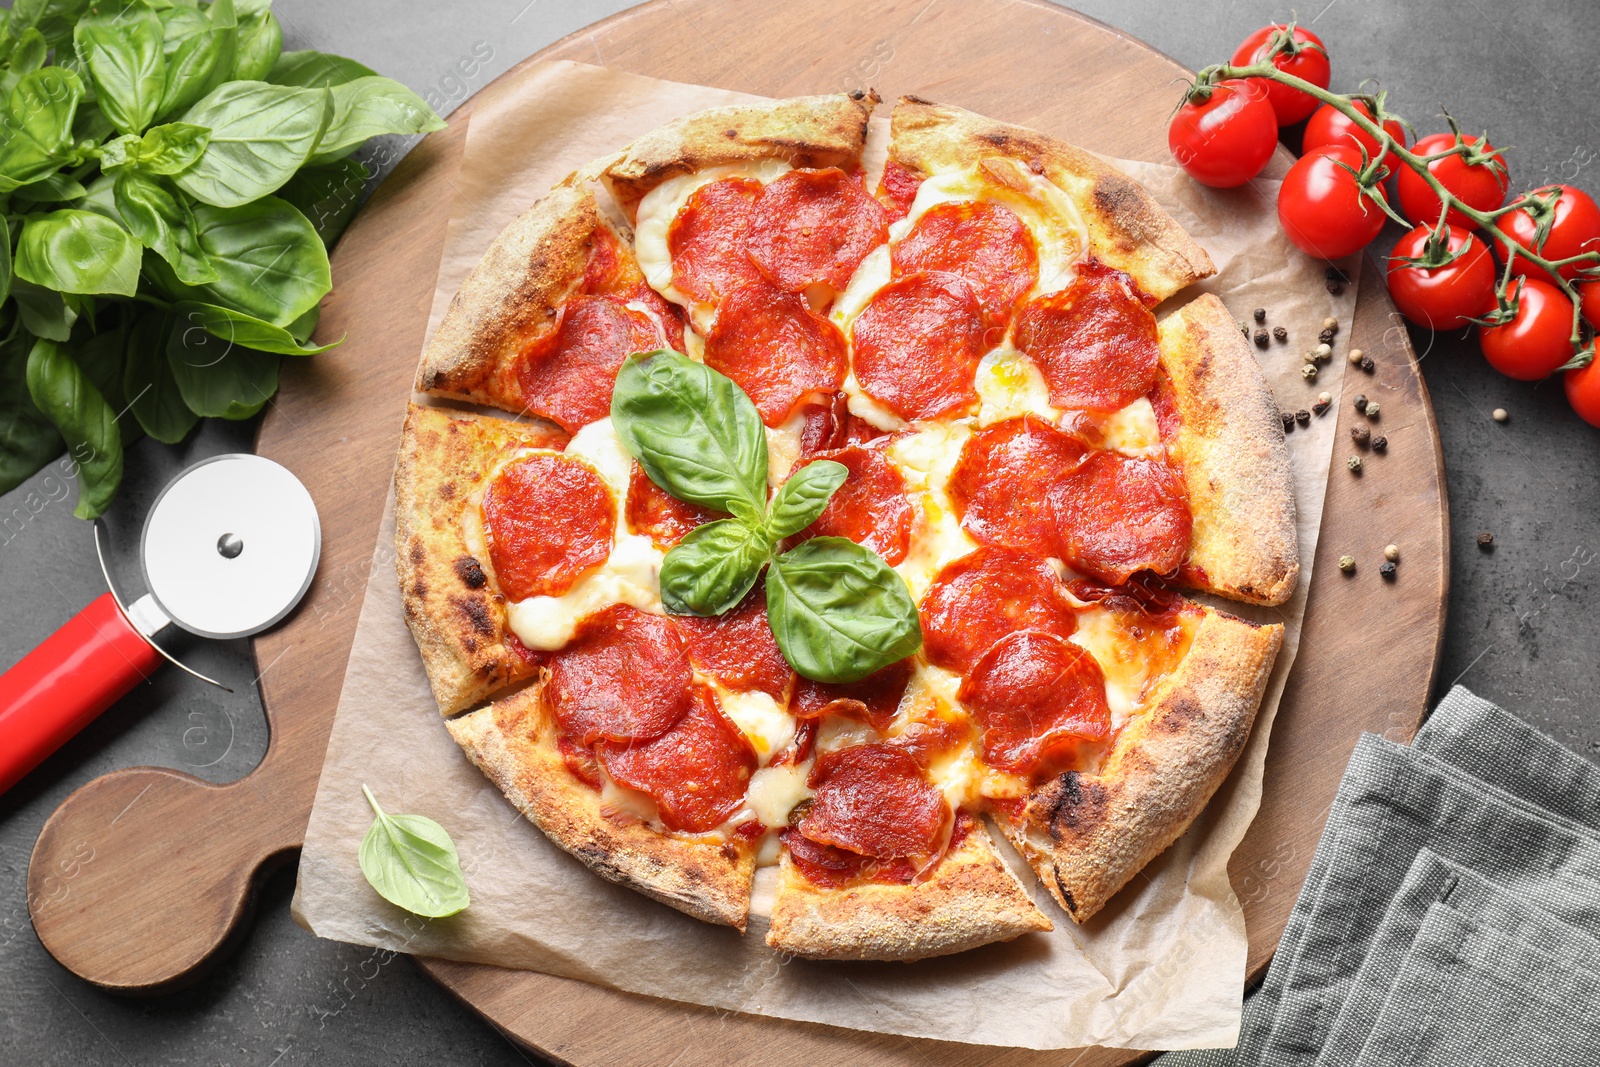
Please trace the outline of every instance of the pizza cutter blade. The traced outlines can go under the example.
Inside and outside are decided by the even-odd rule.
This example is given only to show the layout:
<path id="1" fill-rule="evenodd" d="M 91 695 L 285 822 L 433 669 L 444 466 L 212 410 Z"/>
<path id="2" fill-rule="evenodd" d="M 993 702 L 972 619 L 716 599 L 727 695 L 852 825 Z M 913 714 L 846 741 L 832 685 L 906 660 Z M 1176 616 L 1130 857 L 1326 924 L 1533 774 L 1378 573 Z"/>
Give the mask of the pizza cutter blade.
<path id="1" fill-rule="evenodd" d="M 101 595 L 0 677 L 0 794 L 140 681 L 151 675 L 164 657 L 205 681 L 150 640 L 170 623 L 203 637 L 227 639 L 256 634 L 283 619 L 307 592 L 321 554 L 321 526 L 310 494 L 292 473 L 273 461 L 250 454 L 229 454 L 201 461 L 180 474 L 158 496 L 145 522 L 139 551 L 147 593 L 125 609 L 113 590 Z"/>

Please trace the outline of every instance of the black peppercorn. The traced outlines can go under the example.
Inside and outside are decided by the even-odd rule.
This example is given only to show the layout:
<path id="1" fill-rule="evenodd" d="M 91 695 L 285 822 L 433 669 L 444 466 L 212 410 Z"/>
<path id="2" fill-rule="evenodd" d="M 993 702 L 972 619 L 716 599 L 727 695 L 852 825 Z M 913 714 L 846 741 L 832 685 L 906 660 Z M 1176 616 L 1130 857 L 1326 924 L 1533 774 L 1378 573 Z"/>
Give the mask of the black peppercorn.
<path id="1" fill-rule="evenodd" d="M 1330 266 L 1324 269 L 1325 279 L 1332 281 L 1348 281 L 1347 277 L 1341 269 L 1334 266 Z"/>
<path id="2" fill-rule="evenodd" d="M 1353 401 L 1353 405 L 1356 411 L 1364 414 L 1366 410 L 1368 399 L 1365 394 L 1357 394 Z"/>
<path id="3" fill-rule="evenodd" d="M 1308 425 L 1311 419 L 1311 411 L 1304 409 L 1300 409 L 1295 412 L 1294 419 L 1301 425 Z"/>
<path id="4" fill-rule="evenodd" d="M 1369 356 L 1363 356 L 1359 364 L 1361 370 L 1370 375 L 1375 372 L 1375 361 Z"/>
<path id="5" fill-rule="evenodd" d="M 1378 435 L 1371 438 L 1371 446 L 1374 451 L 1381 452 L 1385 452 L 1387 447 L 1387 438 L 1383 435 Z"/>
<path id="6" fill-rule="evenodd" d="M 1254 321 L 1259 324 L 1264 323 L 1266 316 L 1266 308 L 1259 307 L 1253 310 Z"/>
<path id="7" fill-rule="evenodd" d="M 1326 284 L 1326 288 L 1327 292 L 1333 295 L 1338 295 L 1342 293 L 1342 284 L 1336 280 L 1329 280 Z"/>
<path id="8" fill-rule="evenodd" d="M 1312 406 L 1313 413 L 1320 416 L 1326 412 L 1330 405 L 1331 401 L 1324 401 L 1319 399 Z"/>
<path id="9" fill-rule="evenodd" d="M 1351 427 L 1351 437 L 1356 445 L 1363 448 L 1367 447 L 1371 439 L 1371 434 L 1367 427 L 1358 425 Z"/>
<path id="10" fill-rule="evenodd" d="M 1290 412 L 1285 411 L 1280 413 L 1284 432 L 1290 432 L 1294 429 L 1295 423 L 1294 415 Z"/>
<path id="11" fill-rule="evenodd" d="M 1268 347 L 1269 339 L 1268 332 L 1264 329 L 1257 329 L 1254 334 L 1254 342 L 1257 347 L 1264 350 Z"/>
<path id="12" fill-rule="evenodd" d="M 1336 331 L 1329 329 L 1324 329 L 1319 334 L 1319 342 L 1331 345 L 1334 340 Z"/>
<path id="13" fill-rule="evenodd" d="M 1395 562 L 1386 560 L 1379 566 L 1379 571 L 1382 578 L 1388 581 L 1393 581 L 1396 575 L 1397 567 Z"/>
<path id="14" fill-rule="evenodd" d="M 1272 331 L 1274 339 L 1280 343 L 1286 342 L 1288 338 L 1288 334 L 1286 328 L 1282 326 L 1275 326 Z"/>
<path id="15" fill-rule="evenodd" d="M 1476 540 L 1480 549 L 1490 550 L 1494 547 L 1495 541 L 1493 533 L 1488 531 L 1483 531 L 1478 533 Z"/>

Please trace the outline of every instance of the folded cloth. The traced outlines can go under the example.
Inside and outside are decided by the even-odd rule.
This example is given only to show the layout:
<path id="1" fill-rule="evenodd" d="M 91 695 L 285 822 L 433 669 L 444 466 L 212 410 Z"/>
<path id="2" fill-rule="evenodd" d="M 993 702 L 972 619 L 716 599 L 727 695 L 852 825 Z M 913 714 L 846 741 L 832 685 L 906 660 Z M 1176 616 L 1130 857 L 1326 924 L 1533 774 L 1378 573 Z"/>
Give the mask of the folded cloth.
<path id="1" fill-rule="evenodd" d="M 1425 849 L 1420 852 L 1386 912 L 1316 1062 L 1319 1067 L 1344 1067 L 1356 1061 L 1383 1012 L 1409 1011 L 1414 1022 L 1439 1013 L 1419 1000 L 1402 974 L 1439 950 L 1437 944 L 1423 947 L 1421 956 L 1413 959 L 1425 921 L 1440 907 L 1461 916 L 1462 923 L 1493 930 L 1550 957 L 1568 960 L 1570 966 L 1593 970 L 1600 965 L 1600 940 L 1501 889 L 1474 872 Z M 1507 996 L 1507 990 L 1518 988 L 1523 978 L 1509 970 L 1464 999 L 1492 1020 L 1505 1010 L 1520 1014 L 1527 1009 Z M 1436 937 L 1447 931 L 1445 917 L 1434 917 Z M 1466 927 L 1448 927 L 1458 933 Z"/>
<path id="2" fill-rule="evenodd" d="M 1600 944 L 1580 933 L 1555 942 L 1549 952 L 1519 937 L 1475 921 L 1444 902 L 1431 905 L 1394 981 L 1392 995 L 1387 999 L 1359 1056 L 1337 1061 L 1355 1067 L 1541 1067 L 1595 1063 L 1600 1053 L 1594 1011 L 1600 1000 Z"/>
<path id="3" fill-rule="evenodd" d="M 1306 1066 L 1316 1061 L 1388 906 L 1424 847 L 1545 909 L 1558 920 L 1587 930 L 1600 928 L 1600 771 L 1500 710 L 1458 687 L 1443 701 L 1419 734 L 1416 751 L 1364 734 L 1352 756 L 1302 889 L 1264 984 L 1247 1003 L 1237 1049 L 1176 1053 L 1162 1058 L 1163 1067 Z M 1481 779 L 1451 764 L 1456 761 L 1485 776 Z"/>

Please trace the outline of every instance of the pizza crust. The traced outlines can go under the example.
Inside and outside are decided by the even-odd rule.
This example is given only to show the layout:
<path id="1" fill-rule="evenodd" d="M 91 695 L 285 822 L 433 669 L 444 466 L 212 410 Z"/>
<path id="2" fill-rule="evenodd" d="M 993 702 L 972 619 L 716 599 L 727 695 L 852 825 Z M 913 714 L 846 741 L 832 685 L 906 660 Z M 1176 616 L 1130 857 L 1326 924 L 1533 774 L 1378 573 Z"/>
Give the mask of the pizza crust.
<path id="1" fill-rule="evenodd" d="M 870 883 L 838 889 L 816 887 L 799 874 L 788 854 L 784 853 L 766 942 L 772 949 L 812 959 L 910 961 L 959 952 L 990 943 L 1010 940 L 1029 932 L 1054 929 L 1049 919 L 1035 906 L 1026 889 L 999 856 L 985 826 L 980 820 L 924 883 L 909 885 Z"/>
<path id="2" fill-rule="evenodd" d="M 445 724 L 471 760 L 541 832 L 600 876 L 627 887 L 703 921 L 746 929 L 755 856 L 749 844 L 695 841 L 659 833 L 625 816 L 606 816 L 599 792 L 577 779 L 567 767 L 557 746 L 555 722 L 543 697 L 543 678 L 512 695 Z"/>
<path id="3" fill-rule="evenodd" d="M 1088 152 L 1029 129 L 1000 122 L 954 106 L 936 104 L 914 96 L 904 96 L 892 112 L 889 158 L 926 175 L 950 168 L 976 168 L 984 159 L 998 156 L 1015 160 L 1049 179 L 1075 203 L 1087 223 L 1089 250 L 1100 262 L 1128 273 L 1141 288 L 1159 300 L 1216 272 L 1208 254 L 1136 182 Z"/>
<path id="4" fill-rule="evenodd" d="M 859 164 L 869 116 L 879 97 L 873 92 L 858 92 L 804 97 L 738 105 L 695 113 L 657 128 L 634 142 L 604 170 L 603 181 L 630 221 L 634 220 L 639 202 L 654 187 L 673 177 L 716 166 L 780 158 L 798 168 L 839 166 L 849 169 Z"/>
<path id="5" fill-rule="evenodd" d="M 1187 654 L 1148 706 L 1125 725 L 1096 773 L 1065 772 L 1031 795 L 1020 819 L 997 814 L 997 822 L 1058 902 L 1080 924 L 1092 917 L 1130 880 L 1186 830 L 1225 779 L 1246 742 L 1283 637 L 1281 624 L 1261 626 L 1211 609 L 1204 610 Z"/>
<path id="6" fill-rule="evenodd" d="M 532 425 L 409 404 L 395 473 L 396 561 L 406 619 L 419 648 L 435 698 L 443 714 L 452 714 L 482 701 L 488 694 L 532 676 L 533 667 L 506 643 L 510 632 L 503 598 L 493 589 L 489 562 L 479 558 L 464 536 L 462 521 L 466 507 L 476 507 L 497 458 L 521 448 L 550 446 L 561 436 Z"/>
<path id="7" fill-rule="evenodd" d="M 1161 365 L 1171 384 L 1180 417 L 1180 429 L 1167 448 L 1186 483 L 1193 519 L 1190 549 L 1179 578 L 1194 587 L 1263 606 L 1283 604 L 1292 595 L 1299 571 L 1296 517 L 1290 462 L 1277 405 L 1249 345 L 1221 300 L 1206 293 L 1165 318 L 1159 325 Z"/>

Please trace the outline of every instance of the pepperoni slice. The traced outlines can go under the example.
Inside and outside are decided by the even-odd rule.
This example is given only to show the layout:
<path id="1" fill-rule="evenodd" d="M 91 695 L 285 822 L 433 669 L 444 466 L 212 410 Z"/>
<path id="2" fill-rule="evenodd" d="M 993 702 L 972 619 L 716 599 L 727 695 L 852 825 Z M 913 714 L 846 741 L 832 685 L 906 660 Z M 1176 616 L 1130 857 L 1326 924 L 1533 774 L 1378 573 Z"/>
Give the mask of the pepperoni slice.
<path id="1" fill-rule="evenodd" d="M 729 377 L 749 395 L 768 426 L 780 426 L 803 399 L 817 393 L 832 394 L 842 389 L 848 359 L 844 340 L 833 323 L 813 313 L 803 296 L 780 291 L 764 280 L 739 285 L 725 296 L 705 345 L 704 363 Z"/>
<path id="2" fill-rule="evenodd" d="M 1052 495 L 1061 534 L 1061 557 L 1074 567 L 1118 585 L 1139 569 L 1166 575 L 1177 570 L 1189 548 L 1192 520 L 1183 483 L 1171 466 L 1162 460 L 1126 456 L 1115 452 L 1097 451 L 1063 479 Z"/>
<path id="3" fill-rule="evenodd" d="M 967 442 L 946 486 L 964 528 L 982 544 L 1013 547 L 1040 556 L 1059 556 L 1051 493 L 1066 472 L 1078 465 L 1086 451 L 1080 442 L 1039 419 L 1027 416 L 980 429 Z"/>
<path id="4" fill-rule="evenodd" d="M 964 747 L 970 742 L 975 732 L 969 719 L 964 715 L 959 718 L 935 714 L 908 723 L 888 743 L 908 753 L 924 768 L 929 768 L 935 759 Z"/>
<path id="5" fill-rule="evenodd" d="M 662 735 L 688 712 L 691 701 L 692 673 L 681 635 L 671 621 L 619 603 L 582 620 L 572 640 L 551 660 L 548 693 L 557 722 L 565 733 L 585 746 L 600 741 L 645 741 Z"/>
<path id="6" fill-rule="evenodd" d="M 1100 277 L 1080 277 L 1064 290 L 1031 300 L 1019 313 L 1013 333 L 1013 344 L 1035 362 L 1049 386 L 1050 403 L 1057 407 L 1112 412 L 1145 395 L 1154 383 L 1159 359 L 1157 329 L 1153 315 L 1119 279 Z"/>
<path id="7" fill-rule="evenodd" d="M 797 723 L 796 731 L 788 744 L 769 760 L 768 766 L 799 765 L 809 758 L 814 746 L 818 730 L 818 723 L 814 720 L 803 720 Z"/>
<path id="8" fill-rule="evenodd" d="M 744 734 L 719 710 L 714 694 L 700 686 L 688 712 L 664 734 L 643 743 L 601 743 L 596 750 L 607 771 L 620 783 L 648 794 L 656 801 L 661 820 L 669 829 L 689 833 L 703 833 L 715 829 L 740 807 L 759 760 Z"/>
<path id="9" fill-rule="evenodd" d="M 766 185 L 755 208 L 756 220 L 749 230 L 747 246 L 750 257 L 778 288 L 795 293 L 819 282 L 843 291 L 864 257 L 887 239 L 887 221 L 882 205 L 868 194 L 861 181 L 834 167 L 820 170 L 798 169 L 787 172 Z"/>
<path id="10" fill-rule="evenodd" d="M 609 558 L 617 515 L 612 497 L 597 473 L 584 462 L 558 454 L 536 453 L 506 465 L 486 490 L 483 502 L 483 514 L 491 561 L 499 589 L 509 600 L 518 601 L 535 596 L 560 596 L 569 590 L 580 578 Z"/>
<path id="11" fill-rule="evenodd" d="M 980 746 L 984 760 L 993 767 L 1025 774 L 1046 771 L 1072 757 L 1081 741 L 1104 739 L 1111 728 L 1103 671 L 1087 651 L 1055 634 L 1024 630 L 1003 637 L 982 657 L 959 689 L 957 699 L 971 711 L 980 731 Z"/>
<path id="12" fill-rule="evenodd" d="M 952 814 L 942 793 L 927 781 L 913 756 L 886 744 L 866 744 L 836 751 L 819 757 L 807 782 L 815 791 L 813 802 L 798 826 L 800 833 L 814 842 L 881 859 L 928 856 L 937 853 Z"/>
<path id="13" fill-rule="evenodd" d="M 1043 558 L 1008 549 L 984 547 L 946 566 L 935 579 L 920 605 L 925 654 L 932 664 L 966 674 L 997 640 L 1018 630 L 1037 630 L 1069 637 L 1076 629 L 1077 617 L 1055 572 Z"/>
<path id="14" fill-rule="evenodd" d="M 1080 577 L 1067 583 L 1067 590 L 1080 601 L 1099 603 L 1110 611 L 1129 616 L 1168 616 L 1183 610 L 1184 602 L 1181 597 L 1167 589 L 1156 586 L 1136 576 L 1123 585 L 1105 586 Z"/>
<path id="15" fill-rule="evenodd" d="M 941 202 L 924 213 L 909 232 L 895 244 L 890 255 L 895 276 L 921 271 L 939 271 L 959 275 L 973 287 L 990 333 L 985 348 L 998 344 L 1018 302 L 1038 281 L 1038 250 L 1034 237 L 1020 218 L 1009 208 L 989 201 Z"/>
<path id="16" fill-rule="evenodd" d="M 557 748 L 567 769 L 578 779 L 595 790 L 603 790 L 604 783 L 601 773 L 601 769 L 594 752 L 591 748 L 578 745 L 569 737 L 564 734 L 557 734 Z"/>
<path id="17" fill-rule="evenodd" d="M 1165 373 L 1158 371 L 1156 380 L 1149 394 L 1149 399 L 1155 414 L 1159 437 L 1164 442 L 1172 442 L 1181 428 L 1181 417 L 1178 407 L 1175 391 L 1170 380 Z"/>
<path id="18" fill-rule="evenodd" d="M 954 274 L 922 272 L 908 275 L 881 287 L 857 318 L 852 328 L 853 365 L 859 385 L 867 394 L 908 421 L 958 413 L 976 403 L 975 373 L 984 349 L 984 328 L 979 303 L 970 285 Z"/>
<path id="19" fill-rule="evenodd" d="M 764 591 L 758 586 L 736 607 L 718 617 L 678 616 L 675 621 L 683 633 L 691 663 L 733 692 L 764 691 L 781 703 L 786 702 L 795 673 L 779 649 L 769 625 Z"/>
<path id="20" fill-rule="evenodd" d="M 907 215 L 924 178 L 915 171 L 891 159 L 886 165 L 880 181 L 880 191 L 891 203 L 888 214 L 891 221 L 897 221 Z"/>
<path id="21" fill-rule="evenodd" d="M 580 295 L 571 297 L 561 309 L 558 328 L 522 352 L 516 374 L 530 412 L 555 421 L 569 433 L 576 433 L 582 426 L 607 416 L 618 370 L 628 355 L 667 347 L 668 341 L 656 319 L 613 298 Z M 668 312 L 663 321 L 676 322 L 675 314 Z M 681 323 L 677 330 L 681 347 Z"/>
<path id="22" fill-rule="evenodd" d="M 912 675 L 912 664 L 908 658 L 889 665 L 854 683 L 824 683 L 798 677 L 795 701 L 795 717 L 806 721 L 817 720 L 827 715 L 835 714 L 865 722 L 881 732 L 893 722 Z"/>
<path id="23" fill-rule="evenodd" d="M 746 241 L 763 188 L 759 182 L 745 178 L 729 178 L 702 185 L 687 200 L 669 227 L 668 247 L 673 267 L 673 286 L 692 299 L 709 302 L 744 283 L 761 278 L 760 272 L 746 250 Z"/>
<path id="24" fill-rule="evenodd" d="M 795 868 L 811 884 L 825 888 L 840 888 L 862 879 L 871 860 L 864 856 L 829 845 L 814 842 L 795 830 L 788 829 L 779 834 Z"/>
<path id="25" fill-rule="evenodd" d="M 628 525 L 633 532 L 648 535 L 659 546 L 666 548 L 673 545 L 698 526 L 727 516 L 723 513 L 676 499 L 652 481 L 636 461 L 632 467 L 625 509 Z"/>
<path id="26" fill-rule="evenodd" d="M 830 460 L 844 465 L 849 472 L 846 480 L 835 492 L 818 518 L 797 536 L 798 541 L 820 536 L 846 537 L 876 552 L 892 567 L 903 561 L 909 549 L 912 520 L 912 509 L 902 474 L 887 458 L 881 448 L 853 445 L 844 448 L 821 452 L 796 464 L 795 471 L 817 460 Z"/>

